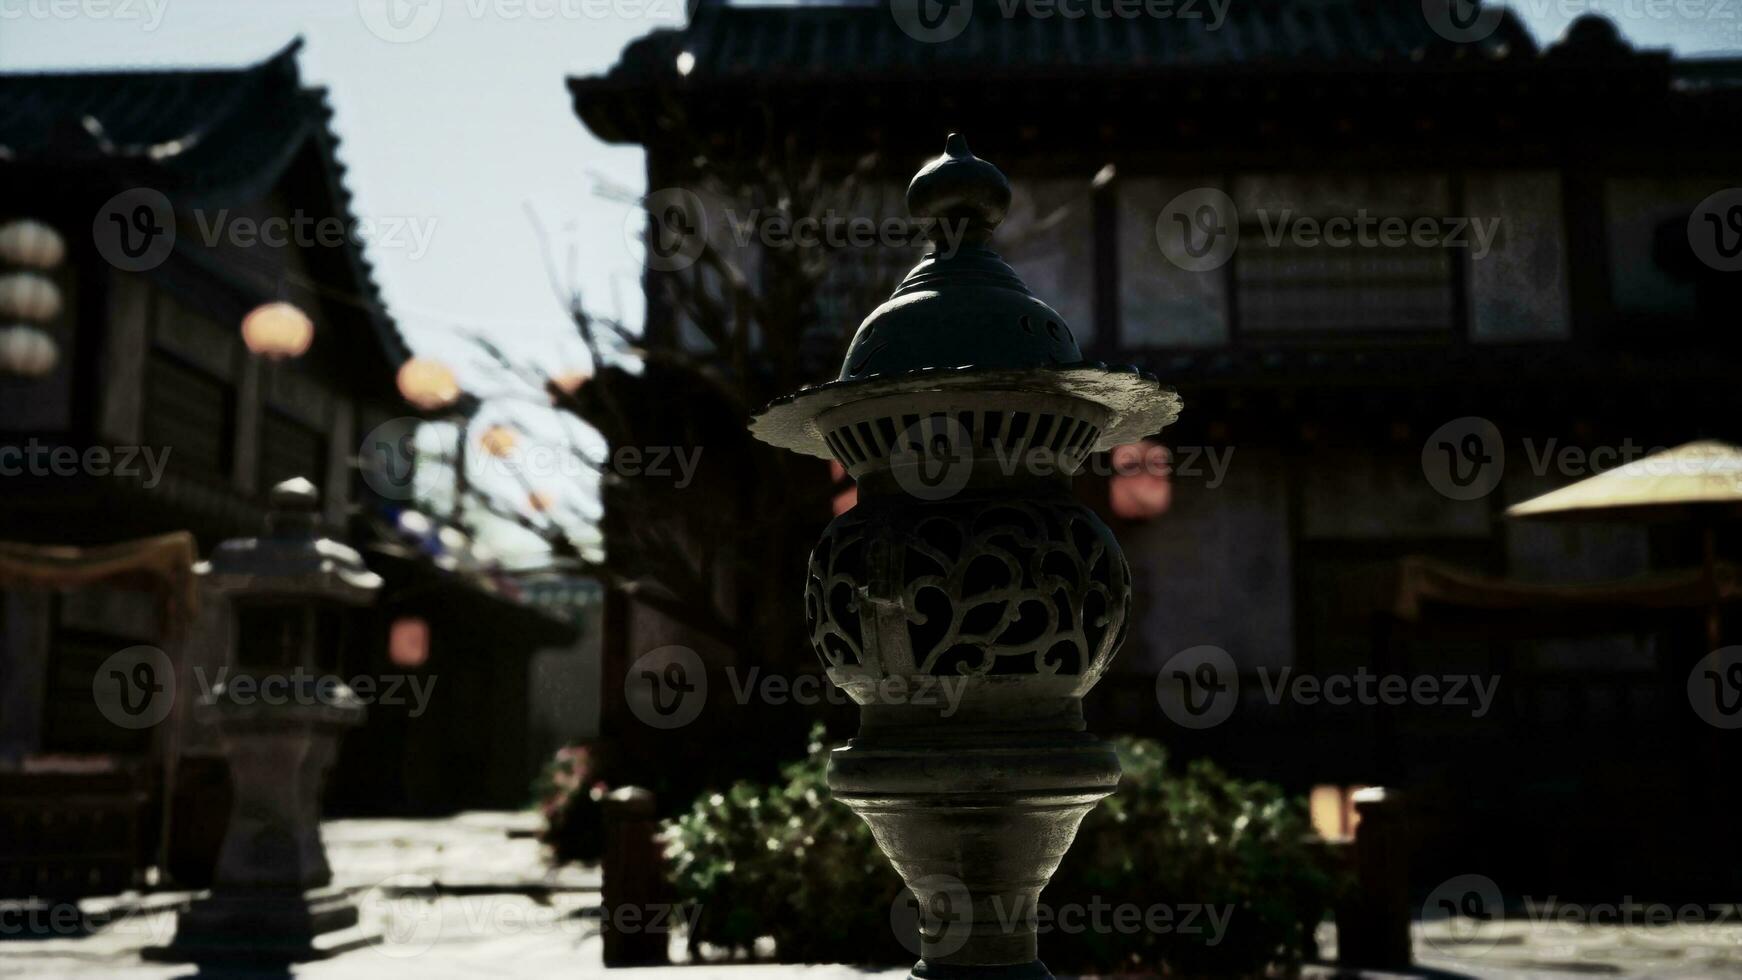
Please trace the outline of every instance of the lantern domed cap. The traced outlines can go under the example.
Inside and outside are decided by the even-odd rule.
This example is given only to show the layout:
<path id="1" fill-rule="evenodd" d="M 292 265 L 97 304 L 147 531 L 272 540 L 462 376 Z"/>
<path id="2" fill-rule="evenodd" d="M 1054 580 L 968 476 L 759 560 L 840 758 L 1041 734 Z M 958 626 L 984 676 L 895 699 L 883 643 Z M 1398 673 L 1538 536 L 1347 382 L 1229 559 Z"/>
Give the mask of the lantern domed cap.
<path id="1" fill-rule="evenodd" d="M 1022 410 L 1023 395 L 1061 395 L 1090 401 L 1107 410 L 1108 418 L 1092 449 L 1098 450 L 1153 434 L 1178 417 L 1179 397 L 1153 376 L 1134 368 L 1086 360 L 1068 324 L 1056 310 L 1033 295 L 1018 274 L 985 244 L 1008 210 L 1011 186 L 997 167 L 972 155 L 960 134 L 950 135 L 944 154 L 925 164 L 907 191 L 908 209 L 933 243 L 930 251 L 887 300 L 865 319 L 853 337 L 837 380 L 775 400 L 754 415 L 751 432 L 767 443 L 824 458 L 833 456 L 816 422 L 819 415 L 847 403 L 886 394 L 961 389 L 1010 392 L 1010 411 Z"/>
<path id="2" fill-rule="evenodd" d="M 227 539 L 217 546 L 204 570 L 213 586 L 232 593 L 253 593 L 328 599 L 357 605 L 368 604 L 381 585 L 381 579 L 365 566 L 359 553 L 344 543 L 322 536 L 319 527 L 319 494 L 313 482 L 299 476 L 276 484 L 268 493 L 269 510 L 261 537 Z"/>
<path id="3" fill-rule="evenodd" d="M 1012 198 L 1009 182 L 997 167 L 973 155 L 961 134 L 951 133 L 947 139 L 945 152 L 925 165 L 913 178 L 906 192 L 907 211 L 930 232 L 940 232 L 953 223 L 963 223 L 968 238 L 983 242 L 1007 214 Z M 940 237 L 931 237 L 937 243 Z"/>

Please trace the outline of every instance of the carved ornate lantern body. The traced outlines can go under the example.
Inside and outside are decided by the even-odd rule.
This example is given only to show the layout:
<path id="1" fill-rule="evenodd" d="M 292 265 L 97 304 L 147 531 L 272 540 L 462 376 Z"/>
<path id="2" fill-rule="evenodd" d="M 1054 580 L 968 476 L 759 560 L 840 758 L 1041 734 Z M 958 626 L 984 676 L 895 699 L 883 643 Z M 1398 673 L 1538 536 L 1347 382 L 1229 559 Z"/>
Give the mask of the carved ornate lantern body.
<path id="1" fill-rule="evenodd" d="M 362 723 L 366 709 L 355 694 L 331 674 L 349 608 L 371 603 L 382 581 L 366 569 L 354 549 L 317 534 L 318 495 L 308 480 L 294 479 L 274 487 L 265 534 L 218 545 L 206 571 L 207 584 L 228 604 L 233 622 L 229 670 L 199 709 L 211 713 L 232 774 L 233 804 L 210 893 L 181 914 L 173 943 L 145 951 L 153 959 L 287 962 L 318 958 L 362 944 L 372 938 L 358 927 L 358 910 L 343 891 L 329 887 L 331 874 L 319 832 L 322 787 L 344 731 Z"/>
<path id="2" fill-rule="evenodd" d="M 1111 532 L 1070 494 L 1070 481 L 1089 454 L 1150 435 L 1178 417 L 1179 399 L 1149 374 L 1085 361 L 1069 328 L 986 244 L 1011 201 L 1005 177 L 952 135 L 945 153 L 920 170 L 907 191 L 910 214 L 929 229 L 934 248 L 855 334 L 839 379 L 786 396 L 757 412 L 751 431 L 771 444 L 840 462 L 859 483 L 859 504 L 830 523 L 812 556 L 805 595 L 809 632 L 831 680 L 862 705 L 860 734 L 831 757 L 830 785 L 867 823 L 920 904 L 922 956 L 913 976 L 1043 977 L 1032 920 L 1039 894 L 1072 842 L 1081 818 L 1118 783 L 1119 766 L 1110 745 L 1085 732 L 1081 700 L 1107 667 L 1130 620 L 1129 568 Z"/>

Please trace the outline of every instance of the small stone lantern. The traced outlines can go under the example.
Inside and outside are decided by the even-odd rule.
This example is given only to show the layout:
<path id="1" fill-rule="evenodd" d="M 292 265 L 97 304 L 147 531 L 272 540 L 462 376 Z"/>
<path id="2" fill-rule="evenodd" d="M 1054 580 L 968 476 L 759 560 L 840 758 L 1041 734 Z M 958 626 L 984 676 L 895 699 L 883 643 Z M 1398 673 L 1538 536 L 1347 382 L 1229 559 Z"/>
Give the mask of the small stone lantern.
<path id="1" fill-rule="evenodd" d="M 298 477 L 273 487 L 264 535 L 219 544 L 204 571 L 211 588 L 229 605 L 232 628 L 229 671 L 199 706 L 215 723 L 232 773 L 233 807 L 209 894 L 180 915 L 172 944 L 146 951 L 153 959 L 291 962 L 320 958 L 369 941 L 358 925 L 358 910 L 341 890 L 328 887 L 332 877 L 319 832 L 322 787 L 344 730 L 361 724 L 366 711 L 356 695 L 332 674 L 351 608 L 370 604 L 382 581 L 365 568 L 356 550 L 318 534 L 318 493 L 309 481 Z"/>
<path id="2" fill-rule="evenodd" d="M 828 778 L 834 794 L 863 817 L 920 905 L 921 957 L 912 977 L 1049 978 L 1038 956 L 1034 920 L 1039 895 L 1070 846 L 1082 817 L 1116 786 L 1121 771 L 1111 744 L 1086 732 L 1081 700 L 1106 669 L 1130 622 L 1130 572 L 1110 529 L 1071 496 L 1070 481 L 1090 454 L 1151 435 L 1178 417 L 1179 398 L 1146 372 L 1085 361 L 1069 327 L 987 245 L 1012 196 L 1004 176 L 952 134 L 945 152 L 918 172 L 906 192 L 909 211 L 934 244 L 928 254 L 856 332 L 838 379 L 780 398 L 755 414 L 751 431 L 767 443 L 839 462 L 859 483 L 859 503 L 830 523 L 810 559 L 805 598 L 810 638 L 831 680 L 862 706 L 859 734 L 832 755 Z"/>

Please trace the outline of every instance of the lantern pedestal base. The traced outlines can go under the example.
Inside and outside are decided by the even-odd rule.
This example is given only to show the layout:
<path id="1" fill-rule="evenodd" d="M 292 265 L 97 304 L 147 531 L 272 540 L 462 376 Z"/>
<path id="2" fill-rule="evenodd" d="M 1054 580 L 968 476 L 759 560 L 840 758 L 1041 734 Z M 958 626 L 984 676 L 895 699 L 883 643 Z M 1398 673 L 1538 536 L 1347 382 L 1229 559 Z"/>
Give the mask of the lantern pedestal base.
<path id="1" fill-rule="evenodd" d="M 375 942 L 380 937 L 360 926 L 358 908 L 343 889 L 323 888 L 306 891 L 271 889 L 228 889 L 215 891 L 199 899 L 178 916 L 176 933 L 169 945 L 143 949 L 144 959 L 165 962 L 208 962 L 291 963 L 322 959 Z"/>
<path id="2" fill-rule="evenodd" d="M 1115 788 L 1121 771 L 1111 744 L 1078 731 L 1025 732 L 1018 730 L 950 733 L 942 729 L 864 734 L 832 754 L 829 775 L 831 792 L 866 821 L 879 844 L 913 894 L 920 925 L 922 959 L 910 976 L 924 980 L 947 978 L 1049 978 L 1038 958 L 1035 919 L 1039 897 L 1073 840 L 1082 817 Z"/>

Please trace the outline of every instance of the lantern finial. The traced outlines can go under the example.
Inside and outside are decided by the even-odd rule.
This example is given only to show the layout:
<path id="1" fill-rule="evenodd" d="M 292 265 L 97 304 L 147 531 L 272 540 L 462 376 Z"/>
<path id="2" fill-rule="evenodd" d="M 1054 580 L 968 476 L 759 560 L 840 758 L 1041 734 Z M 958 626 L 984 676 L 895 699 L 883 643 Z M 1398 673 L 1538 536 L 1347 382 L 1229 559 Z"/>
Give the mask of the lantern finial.
<path id="1" fill-rule="evenodd" d="M 963 241 L 984 242 L 1006 215 L 1011 201 L 1011 190 L 1008 180 L 996 166 L 974 156 L 960 133 L 951 133 L 947 139 L 945 152 L 929 162 L 915 175 L 906 193 L 909 214 L 922 224 L 934 245 L 944 244 L 948 234 L 965 225 Z"/>

